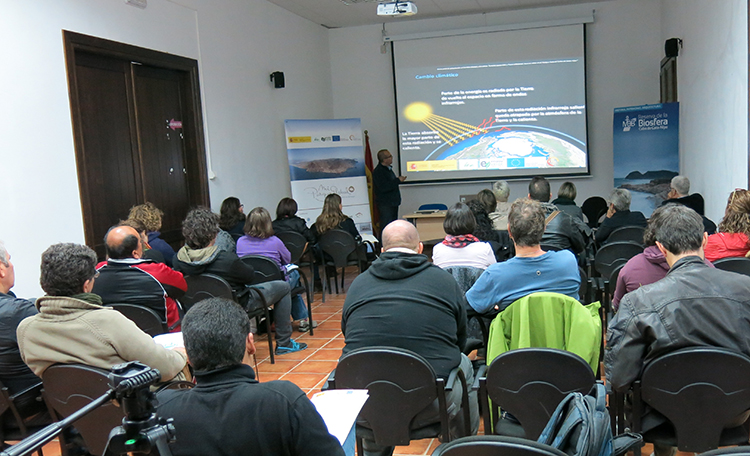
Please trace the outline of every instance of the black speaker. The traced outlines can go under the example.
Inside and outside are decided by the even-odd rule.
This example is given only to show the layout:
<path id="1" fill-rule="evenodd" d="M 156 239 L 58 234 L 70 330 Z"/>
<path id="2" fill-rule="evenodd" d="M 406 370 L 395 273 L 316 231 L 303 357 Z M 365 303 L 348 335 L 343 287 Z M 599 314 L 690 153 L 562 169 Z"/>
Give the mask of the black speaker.
<path id="1" fill-rule="evenodd" d="M 270 80 L 274 83 L 274 87 L 278 89 L 279 88 L 284 88 L 285 84 L 284 73 L 279 71 L 276 71 L 270 74 Z"/>
<path id="2" fill-rule="evenodd" d="M 679 53 L 679 48 L 681 43 L 681 39 L 677 38 L 671 38 L 665 41 L 665 53 L 666 57 L 677 57 Z"/>

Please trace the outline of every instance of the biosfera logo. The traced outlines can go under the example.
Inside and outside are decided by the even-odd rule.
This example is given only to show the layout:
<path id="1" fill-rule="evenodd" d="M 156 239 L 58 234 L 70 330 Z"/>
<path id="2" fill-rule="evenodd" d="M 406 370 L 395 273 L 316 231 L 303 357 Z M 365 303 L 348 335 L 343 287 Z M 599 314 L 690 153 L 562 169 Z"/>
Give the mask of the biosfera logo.
<path id="1" fill-rule="evenodd" d="M 636 118 L 632 118 L 632 119 L 628 116 L 626 116 L 626 117 L 622 124 L 623 124 L 623 132 L 627 132 L 631 130 L 631 128 L 635 127 L 637 120 Z"/>

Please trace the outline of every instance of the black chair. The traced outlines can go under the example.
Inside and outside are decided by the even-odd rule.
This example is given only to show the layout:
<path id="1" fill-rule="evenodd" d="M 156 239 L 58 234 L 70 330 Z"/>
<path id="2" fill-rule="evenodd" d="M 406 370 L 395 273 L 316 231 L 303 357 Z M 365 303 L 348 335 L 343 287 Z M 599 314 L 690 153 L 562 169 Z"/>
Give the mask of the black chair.
<path id="1" fill-rule="evenodd" d="M 210 274 L 199 274 L 201 275 L 185 276 L 188 289 L 186 293 L 181 299 L 181 304 L 186 313 L 194 304 L 205 299 L 216 297 L 236 301 L 231 285 L 227 281 L 218 276 Z M 270 314 L 268 310 L 268 305 L 260 291 L 252 287 L 247 287 L 247 291 L 252 295 L 256 295 L 261 305 L 251 309 L 246 307 L 245 309 L 249 318 L 256 318 L 256 325 L 260 325 L 260 318 L 262 317 L 266 319 L 268 329 L 268 337 L 269 353 L 271 364 L 275 364 L 273 345 L 273 340 L 270 333 Z"/>
<path id="2" fill-rule="evenodd" d="M 55 364 L 46 369 L 43 375 L 44 395 L 50 408 L 63 418 L 70 415 L 104 394 L 109 390 L 108 377 L 109 372 L 103 369 L 77 364 Z M 75 422 L 74 426 L 78 431 L 85 442 L 89 452 L 96 455 L 104 454 L 110 431 L 115 427 L 120 425 L 124 416 L 123 408 L 115 406 L 113 402 L 108 402 Z"/>
<path id="3" fill-rule="evenodd" d="M 606 200 L 599 196 L 594 196 L 586 199 L 581 206 L 582 211 L 588 221 L 588 225 L 592 228 L 598 227 L 598 220 L 603 210 L 605 213 L 608 206 Z"/>
<path id="4" fill-rule="evenodd" d="M 48 423 L 43 421 L 38 424 L 33 424 L 36 419 L 44 413 L 44 405 L 42 397 L 43 392 L 41 383 L 11 396 L 7 387 L 0 383 L 0 432 L 2 447 L 5 447 L 7 441 L 19 441 L 44 428 Z M 25 401 L 39 401 L 39 406 L 34 408 L 35 413 L 25 418 L 17 403 Z M 5 415 L 9 412 L 12 416 L 13 426 L 9 425 Z M 44 456 L 41 448 L 36 452 L 40 456 Z"/>
<path id="5" fill-rule="evenodd" d="M 254 283 L 255 284 L 278 280 L 284 281 L 284 274 L 281 270 L 278 265 L 273 259 L 259 255 L 246 255 L 241 257 L 241 261 L 252 267 L 255 271 L 255 275 L 256 279 Z M 290 291 L 290 296 L 293 297 L 306 292 L 307 288 L 304 286 L 298 286 Z M 309 333 L 313 336 L 312 313 L 312 306 L 309 299 L 307 303 L 308 317 L 311 323 Z"/>
<path id="6" fill-rule="evenodd" d="M 609 279 L 613 271 L 620 265 L 625 263 L 631 258 L 643 252 L 643 245 L 628 241 L 620 241 L 606 244 L 597 251 L 594 260 L 594 269 L 600 276 L 593 279 L 593 285 L 598 293 L 600 293 L 600 300 L 603 295 L 610 293 L 610 286 Z"/>
<path id="7" fill-rule="evenodd" d="M 579 265 L 579 274 L 581 282 L 579 288 L 579 296 L 581 303 L 586 304 L 592 302 L 590 294 L 591 288 L 589 281 L 588 276 L 585 270 Z"/>
<path id="8" fill-rule="evenodd" d="M 750 409 L 750 357 L 725 349 L 709 347 L 693 347 L 675 351 L 655 359 L 645 367 L 640 379 L 633 384 L 632 430 L 641 433 L 641 417 L 645 403 L 665 416 L 673 426 L 659 426 L 644 434 L 644 441 L 676 446 L 680 451 L 693 452 L 702 452 L 729 445 L 746 445 L 748 441 L 748 422 L 738 426 L 734 423 L 742 413 Z"/>
<path id="9" fill-rule="evenodd" d="M 733 447 L 717 449 L 702 453 L 698 456 L 750 456 L 750 446 L 736 446 L 738 447 Z"/>
<path id="10" fill-rule="evenodd" d="M 525 439 L 510 437 L 485 435 L 487 436 L 471 436 L 458 439 L 439 445 L 431 456 L 566 456 L 565 453 L 553 447 L 533 441 Z"/>
<path id="11" fill-rule="evenodd" d="M 467 310 L 467 341 L 462 353 L 468 354 L 475 350 L 485 348 L 489 337 L 489 326 L 494 315 L 488 317 L 484 314 L 478 313 L 469 307 Z M 467 266 L 454 266 L 443 269 L 452 275 L 463 292 L 466 293 L 481 275 L 484 271 L 483 269 Z"/>
<path id="12" fill-rule="evenodd" d="M 607 238 L 607 244 L 615 242 L 619 242 L 628 241 L 643 245 L 643 235 L 646 227 L 636 226 L 623 226 L 612 231 Z"/>
<path id="13" fill-rule="evenodd" d="M 594 373 L 588 363 L 579 356 L 567 351 L 547 348 L 528 348 L 508 351 L 496 357 L 488 367 L 484 367 L 477 373 L 480 401 L 484 415 L 484 424 L 485 434 L 493 433 L 536 440 L 540 435 L 558 404 L 569 392 L 589 393 L 595 383 Z M 499 419 L 498 407 L 514 416 L 520 425 L 509 419 Z"/>
<path id="14" fill-rule="evenodd" d="M 184 311 L 186 312 L 196 303 L 208 298 L 217 297 L 233 300 L 234 297 L 232 289 L 228 282 L 222 278 L 218 276 L 210 274 L 199 274 L 201 275 L 184 276 L 188 287 L 187 291 L 180 301 Z"/>
<path id="15" fill-rule="evenodd" d="M 344 230 L 333 229 L 324 233 L 319 239 L 318 244 L 322 252 L 320 262 L 323 272 L 323 283 L 322 302 L 325 302 L 325 296 L 327 289 L 330 293 L 330 285 L 328 273 L 328 268 L 331 267 L 334 271 L 334 281 L 336 285 L 336 289 L 338 294 L 338 285 L 335 271 L 339 268 L 341 269 L 341 288 L 344 292 L 345 268 L 349 265 L 357 265 L 361 272 L 364 268 L 362 261 L 358 256 L 357 250 L 358 246 L 353 236 Z"/>
<path id="16" fill-rule="evenodd" d="M 121 313 L 130 320 L 134 322 L 142 331 L 153 337 L 157 335 L 167 333 L 168 329 L 165 324 L 162 323 L 159 315 L 151 309 L 132 304 L 110 304 L 109 306 Z"/>
<path id="17" fill-rule="evenodd" d="M 444 441 L 451 441 L 450 425 L 446 402 L 446 391 L 462 387 L 462 409 L 464 426 L 463 433 L 468 436 L 471 431 L 467 385 L 463 372 L 458 368 L 454 369 L 447 380 L 437 377 L 429 363 L 421 356 L 411 351 L 392 347 L 372 347 L 354 350 L 341 358 L 335 371 L 329 378 L 329 387 L 339 389 L 368 389 L 369 397 L 358 417 L 356 426 L 357 442 L 357 454 L 363 454 L 363 438 L 374 441 L 381 446 L 409 445 L 410 440 L 441 436 Z M 436 403 L 440 421 L 417 429 L 411 429 L 411 423 L 418 414 Z"/>
<path id="18" fill-rule="evenodd" d="M 750 258 L 739 257 L 737 258 L 725 258 L 717 260 L 712 264 L 717 268 L 726 271 L 733 272 L 745 275 L 750 277 Z"/>
<path id="19" fill-rule="evenodd" d="M 275 234 L 282 241 L 289 251 L 291 255 L 291 263 L 298 265 L 300 275 L 303 285 L 307 291 L 307 302 L 312 304 L 314 296 L 312 288 L 309 285 L 308 279 L 302 268 L 309 265 L 311 277 L 314 277 L 314 260 L 311 247 L 309 248 L 308 243 L 304 236 L 300 233 L 292 231 L 283 231 Z M 307 260 L 303 260 L 303 257 L 308 257 Z"/>

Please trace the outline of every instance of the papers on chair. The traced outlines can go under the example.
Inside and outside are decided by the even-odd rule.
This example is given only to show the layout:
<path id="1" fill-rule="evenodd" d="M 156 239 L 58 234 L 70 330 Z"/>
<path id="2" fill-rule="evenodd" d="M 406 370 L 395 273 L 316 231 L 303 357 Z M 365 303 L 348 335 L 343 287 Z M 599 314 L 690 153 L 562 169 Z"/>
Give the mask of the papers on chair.
<path id="1" fill-rule="evenodd" d="M 185 348 L 182 332 L 177 332 L 175 333 L 170 333 L 158 335 L 153 337 L 154 341 L 168 349 L 181 348 Z"/>
<path id="2" fill-rule="evenodd" d="M 373 244 L 378 241 L 376 237 L 373 235 L 368 233 L 364 233 L 360 235 L 363 241 L 367 241 L 373 243 Z"/>
<path id="3" fill-rule="evenodd" d="M 295 264 L 287 264 L 283 266 L 284 269 L 287 274 L 292 271 L 296 269 L 299 269 L 299 266 Z"/>
<path id="4" fill-rule="evenodd" d="M 310 399 L 325 422 L 330 434 L 337 438 L 343 446 L 355 422 L 358 415 L 368 398 L 368 394 L 367 390 L 328 390 L 316 394 Z"/>

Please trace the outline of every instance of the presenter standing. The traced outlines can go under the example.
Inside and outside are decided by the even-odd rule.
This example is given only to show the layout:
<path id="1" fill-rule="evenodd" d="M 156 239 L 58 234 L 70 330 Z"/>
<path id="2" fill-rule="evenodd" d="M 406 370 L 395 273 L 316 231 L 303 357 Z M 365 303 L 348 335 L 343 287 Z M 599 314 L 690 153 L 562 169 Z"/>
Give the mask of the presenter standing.
<path id="1" fill-rule="evenodd" d="M 401 203 L 401 197 L 399 187 L 400 184 L 405 181 L 406 176 L 396 176 L 392 169 L 393 155 L 386 149 L 382 149 L 378 151 L 377 156 L 379 163 L 373 171 L 373 192 L 375 200 L 380 216 L 380 224 L 381 232 L 391 222 L 398 218 L 398 208 Z"/>

